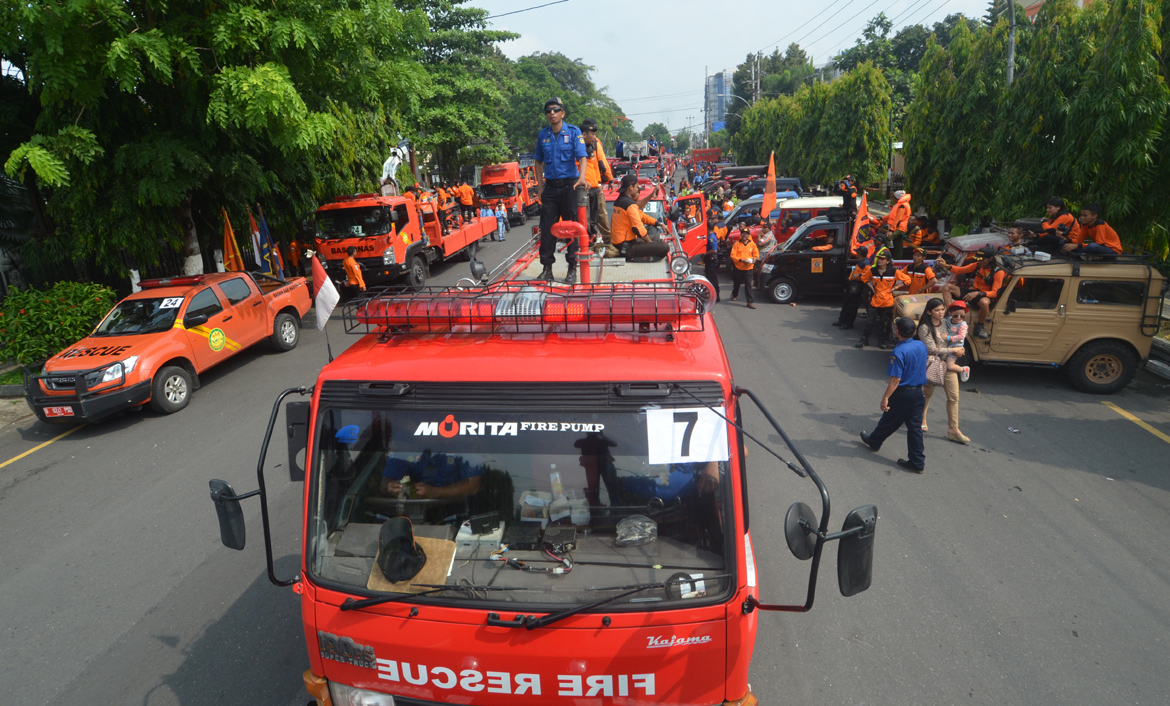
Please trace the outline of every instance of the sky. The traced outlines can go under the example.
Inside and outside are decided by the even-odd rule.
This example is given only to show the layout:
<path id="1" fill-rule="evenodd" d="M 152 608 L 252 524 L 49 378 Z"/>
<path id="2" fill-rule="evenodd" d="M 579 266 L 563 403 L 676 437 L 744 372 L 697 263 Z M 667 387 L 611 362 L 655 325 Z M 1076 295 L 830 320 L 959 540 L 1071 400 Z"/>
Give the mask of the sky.
<path id="1" fill-rule="evenodd" d="M 501 44 L 501 50 L 512 59 L 537 52 L 559 52 L 593 67 L 592 80 L 614 98 L 639 130 L 652 122 L 661 122 L 675 133 L 688 126 L 701 131 L 704 78 L 706 74 L 733 68 L 758 49 L 768 53 L 796 41 L 820 66 L 855 42 L 870 19 L 882 12 L 895 21 L 892 34 L 905 25 L 923 24 L 929 27 L 952 12 L 982 19 L 988 7 L 988 0 L 820 0 L 816 2 L 723 0 L 702 2 L 695 0 L 570 0 L 528 11 L 504 15 L 544 4 L 554 0 L 472 0 L 469 4 L 489 10 L 495 18 L 487 20 L 491 27 L 518 33 L 520 38 Z"/>

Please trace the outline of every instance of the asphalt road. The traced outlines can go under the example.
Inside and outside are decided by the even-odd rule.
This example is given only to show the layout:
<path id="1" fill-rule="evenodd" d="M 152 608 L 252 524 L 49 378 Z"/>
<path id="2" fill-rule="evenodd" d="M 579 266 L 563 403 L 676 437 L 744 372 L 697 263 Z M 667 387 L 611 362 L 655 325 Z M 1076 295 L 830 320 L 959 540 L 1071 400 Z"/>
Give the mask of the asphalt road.
<path id="1" fill-rule="evenodd" d="M 1170 434 L 1170 385 L 1144 373 L 1125 391 L 1104 400 L 1074 391 L 1058 373 L 976 367 L 962 390 L 962 429 L 975 441 L 968 447 L 947 442 L 941 393 L 931 411 L 926 475 L 907 474 L 893 463 L 904 450 L 904 435 L 893 436 L 879 455 L 860 445 L 857 434 L 876 422 L 887 354 L 855 349 L 854 338 L 830 327 L 838 302 L 828 298 L 782 307 L 762 302 L 756 311 L 725 301 L 715 313 L 738 383 L 758 393 L 830 487 L 835 529 L 851 507 L 874 502 L 880 511 L 873 588 L 847 600 L 835 590 L 835 548 L 827 551 L 814 610 L 808 614 L 762 614 L 750 682 L 763 703 L 890 704 L 1154 704 L 1170 693 L 1167 646 L 1170 629 L 1170 557 L 1161 538 L 1170 534 L 1169 444 L 1102 403 L 1111 403 Z M 304 704 L 299 675 L 307 666 L 297 595 L 266 580 L 258 504 L 245 502 L 250 541 L 242 553 L 222 548 L 206 482 L 221 477 L 242 491 L 254 488 L 256 459 L 273 401 L 282 388 L 311 383 L 327 358 L 324 336 L 308 327 L 291 353 L 250 350 L 208 374 L 187 409 L 170 417 L 144 411 L 76 431 L 0 470 L 0 567 L 0 691 L 19 704 Z M 814 488 L 752 447 L 749 462 L 750 514 L 764 601 L 802 603 L 808 567 L 789 555 L 782 534 L 783 511 L 795 500 L 815 501 Z M 301 484 L 289 484 L 278 440 L 267 464 L 278 574 L 289 577 L 297 568 Z M 26 421 L 0 433 L 0 464 L 68 430 Z M 525 229 L 514 229 L 508 241 L 486 246 L 481 254 L 489 266 L 522 245 Z M 781 441 L 745 401 L 749 428 L 779 449 Z M 434 283 L 449 285 L 468 271 L 464 262 L 434 268 Z M 351 342 L 336 321 L 329 328 L 334 354 Z"/>

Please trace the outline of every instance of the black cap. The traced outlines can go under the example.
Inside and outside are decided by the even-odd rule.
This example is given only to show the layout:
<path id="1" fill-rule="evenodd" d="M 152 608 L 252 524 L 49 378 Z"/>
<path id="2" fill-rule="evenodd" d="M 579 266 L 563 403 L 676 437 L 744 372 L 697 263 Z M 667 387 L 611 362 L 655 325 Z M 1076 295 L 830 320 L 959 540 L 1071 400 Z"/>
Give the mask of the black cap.
<path id="1" fill-rule="evenodd" d="M 586 118 L 581 121 L 579 128 L 583 131 L 588 130 L 596 130 L 598 126 L 596 120 L 592 118 Z"/>
<path id="2" fill-rule="evenodd" d="M 627 189 L 630 185 L 638 183 L 638 176 L 633 173 L 628 173 L 623 176 L 621 181 L 620 188 L 623 191 Z"/>
<path id="3" fill-rule="evenodd" d="M 910 338 L 915 334 L 916 326 L 914 319 L 907 317 L 899 317 L 895 323 L 896 329 L 900 336 L 906 338 Z"/>
<path id="4" fill-rule="evenodd" d="M 411 579 L 419 573 L 425 564 L 426 556 L 423 550 L 415 541 L 411 521 L 405 517 L 395 517 L 386 521 L 380 528 L 378 562 L 379 568 L 387 580 L 394 583 Z"/>
<path id="5" fill-rule="evenodd" d="M 550 106 L 554 106 L 554 105 L 563 109 L 564 105 L 562 101 L 559 97 L 553 97 L 548 100 L 544 105 L 544 110 L 547 110 Z"/>

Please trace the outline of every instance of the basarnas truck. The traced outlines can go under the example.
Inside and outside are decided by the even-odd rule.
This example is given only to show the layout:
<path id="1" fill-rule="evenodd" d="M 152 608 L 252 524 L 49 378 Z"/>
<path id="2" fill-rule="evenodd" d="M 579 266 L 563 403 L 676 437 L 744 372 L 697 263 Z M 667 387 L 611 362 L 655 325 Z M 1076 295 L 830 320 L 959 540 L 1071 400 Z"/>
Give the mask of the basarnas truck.
<path id="1" fill-rule="evenodd" d="M 460 256 L 473 257 L 482 238 L 490 236 L 497 228 L 496 219 L 476 216 L 468 223 L 462 225 L 455 214 L 447 225 L 443 223 L 442 214 L 433 202 L 417 203 L 405 197 L 374 194 L 357 194 L 337 197 L 314 212 L 316 246 L 326 272 L 339 287 L 347 281 L 343 263 L 351 246 L 355 248 L 355 259 L 363 270 L 363 278 L 368 286 L 403 283 L 416 287 L 425 285 L 432 264 Z"/>
<path id="2" fill-rule="evenodd" d="M 312 386 L 287 389 L 276 399 L 258 465 L 259 489 L 242 496 L 221 479 L 209 482 L 225 545 L 241 550 L 246 542 L 241 499 L 260 495 L 270 580 L 298 592 L 310 666 L 303 683 L 317 704 L 385 706 L 448 704 L 616 704 L 753 705 L 759 702 L 747 683 L 760 610 L 805 612 L 812 607 L 825 544 L 837 539 L 839 590 L 848 597 L 870 586 L 877 514 L 872 504 L 850 511 L 839 532 L 830 532 L 829 490 L 755 394 L 736 384 L 710 309 L 714 295 L 708 283 L 685 272 L 686 255 L 675 252 L 679 271 L 646 280 L 573 285 L 490 278 L 477 261 L 464 287 L 369 293 L 346 304 L 342 316 L 347 330 L 362 337 L 324 368 Z M 816 486 L 821 512 L 796 501 L 784 522 L 790 550 L 812 563 L 803 602 L 787 606 L 762 603 L 747 504 L 749 479 L 772 481 L 773 467 L 749 474 L 744 443 L 776 432 L 785 442 L 784 454 L 763 446 L 779 463 Z M 284 403 L 290 470 L 304 485 L 302 558 L 297 574 L 278 578 L 273 567 L 264 476 L 265 456 Z M 580 225 L 561 222 L 555 232 L 589 244 Z"/>
<path id="3" fill-rule="evenodd" d="M 496 205 L 502 202 L 508 215 L 509 222 L 513 225 L 522 225 L 528 216 L 535 215 L 539 210 L 539 202 L 528 188 L 527 180 L 517 161 L 486 166 L 481 169 L 478 191 L 481 199 L 494 209 Z"/>

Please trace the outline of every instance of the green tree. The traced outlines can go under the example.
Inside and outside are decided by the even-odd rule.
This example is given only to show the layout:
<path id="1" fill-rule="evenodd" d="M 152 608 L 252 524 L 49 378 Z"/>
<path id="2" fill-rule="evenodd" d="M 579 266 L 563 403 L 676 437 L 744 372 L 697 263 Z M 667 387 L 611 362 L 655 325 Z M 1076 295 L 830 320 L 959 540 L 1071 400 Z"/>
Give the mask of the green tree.
<path id="1" fill-rule="evenodd" d="M 399 9 L 424 11 L 429 21 L 429 30 L 421 51 L 421 61 L 429 76 L 433 92 L 426 96 L 420 96 L 415 107 L 409 112 L 407 121 L 412 142 L 424 152 L 429 152 L 439 170 L 453 179 L 461 166 L 493 163 L 503 160 L 509 153 L 505 142 L 502 110 L 511 78 L 494 44 L 520 36 L 513 33 L 485 29 L 488 10 L 463 6 L 467 0 L 397 0 Z"/>
<path id="2" fill-rule="evenodd" d="M 354 164 L 343 161 L 383 152 L 406 109 L 430 92 L 428 79 L 414 58 L 427 26 L 423 12 L 399 10 L 391 0 L 345 0 L 325 5 L 303 1 L 219 3 L 79 0 L 68 3 L 38 1 L 12 6 L 0 20 L 0 57 L 21 71 L 22 88 L 37 107 L 34 118 L 4 129 L 22 140 L 6 154 L 5 170 L 45 203 L 47 227 L 23 249 L 67 251 L 74 261 L 92 261 L 108 273 L 122 270 L 124 255 L 149 264 L 166 248 L 182 248 L 190 271 L 202 271 L 200 240 L 214 242 L 221 226 L 220 208 L 226 206 L 241 218 L 243 206 L 265 196 L 275 230 L 314 206 L 314 195 L 337 185 L 368 188 L 377 174 L 377 163 Z"/>
<path id="3" fill-rule="evenodd" d="M 669 144 L 671 137 L 670 129 L 663 124 L 655 122 L 650 124 L 641 131 L 640 137 L 643 139 L 648 139 L 652 136 L 657 136 L 659 142 L 665 142 Z"/>

